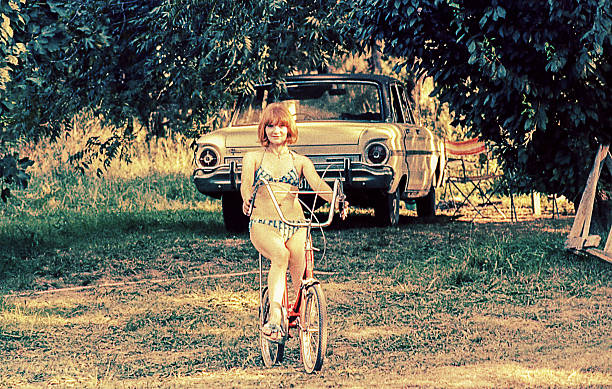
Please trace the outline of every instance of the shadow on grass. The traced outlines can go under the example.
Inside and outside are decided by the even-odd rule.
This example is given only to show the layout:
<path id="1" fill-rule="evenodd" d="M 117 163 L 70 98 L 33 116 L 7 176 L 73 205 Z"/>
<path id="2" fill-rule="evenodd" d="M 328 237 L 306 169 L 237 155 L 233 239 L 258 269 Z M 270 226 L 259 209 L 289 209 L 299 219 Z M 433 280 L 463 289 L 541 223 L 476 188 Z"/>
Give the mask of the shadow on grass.
<path id="1" fill-rule="evenodd" d="M 387 227 L 379 226 L 374 216 L 369 214 L 352 214 L 345 220 L 340 220 L 339 218 L 335 217 L 329 229 L 334 230 L 356 229 L 371 228 L 389 228 Z M 432 225 L 446 224 L 452 222 L 457 222 L 459 218 L 443 215 L 438 215 L 426 218 L 414 216 L 400 215 L 398 226 L 404 226 L 421 224 Z M 322 214 L 316 214 L 320 218 L 326 217 Z"/>
<path id="2" fill-rule="evenodd" d="M 219 213 L 204 211 L 184 210 L 177 211 L 112 212 L 91 214 L 75 213 L 60 213 L 42 218 L 29 218 L 8 223 L 0 232 L 0 240 L 5 243 L 6 252 L 16 255 L 30 253 L 41 250 L 47 250 L 65 247 L 80 242 L 86 242 L 96 237 L 103 236 L 110 237 L 132 233 L 143 233 L 161 230 L 167 230 L 179 233 L 196 233 L 211 236 L 220 237 L 227 234 L 223 226 Z"/>
<path id="3" fill-rule="evenodd" d="M 124 246 L 131 245 L 143 246 L 140 252 L 133 254 L 144 258 L 156 247 L 170 244 L 178 239 L 188 239 L 195 237 L 221 239 L 230 237 L 223 227 L 222 219 L 219 213 L 200 210 L 172 211 L 112 212 L 89 214 L 64 212 L 39 218 L 33 217 L 26 217 L 6 223 L 0 230 L 0 239 L 3 243 L 3 248 L 0 254 L 0 289 L 10 288 L 17 289 L 28 287 L 36 277 L 47 277 L 59 279 L 78 278 L 79 284 L 86 284 L 97 277 L 86 275 L 95 273 L 105 266 L 102 262 L 105 256 L 127 256 L 124 260 L 131 260 L 130 255 L 122 252 Z M 156 242 L 145 241 L 143 237 L 160 241 Z"/>

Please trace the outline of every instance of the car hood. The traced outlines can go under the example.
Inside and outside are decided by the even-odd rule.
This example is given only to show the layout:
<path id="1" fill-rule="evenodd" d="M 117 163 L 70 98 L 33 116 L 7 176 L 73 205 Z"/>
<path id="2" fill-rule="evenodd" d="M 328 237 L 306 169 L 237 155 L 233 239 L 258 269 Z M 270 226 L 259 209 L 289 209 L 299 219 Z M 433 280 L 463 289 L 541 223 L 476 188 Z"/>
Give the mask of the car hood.
<path id="1" fill-rule="evenodd" d="M 295 146 L 306 145 L 352 145 L 359 144 L 359 140 L 362 133 L 366 130 L 366 126 L 372 124 L 358 123 L 328 122 L 322 123 L 298 123 L 298 141 Z M 225 138 L 225 146 L 236 148 L 258 146 L 257 133 L 257 126 L 245 126 L 243 127 L 234 127 L 221 130 Z"/>

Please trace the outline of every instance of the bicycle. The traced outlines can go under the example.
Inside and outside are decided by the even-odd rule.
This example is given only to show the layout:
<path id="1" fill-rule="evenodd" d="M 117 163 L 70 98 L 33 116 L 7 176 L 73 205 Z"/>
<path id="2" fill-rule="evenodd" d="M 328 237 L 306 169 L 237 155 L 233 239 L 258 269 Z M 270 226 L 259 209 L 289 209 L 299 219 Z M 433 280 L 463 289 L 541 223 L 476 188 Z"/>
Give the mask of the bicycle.
<path id="1" fill-rule="evenodd" d="M 327 323 L 327 306 L 325 296 L 319 281 L 313 277 L 314 259 L 314 251 L 320 251 L 312 246 L 311 230 L 313 227 L 321 229 L 330 225 L 333 219 L 336 201 L 339 200 L 339 209 L 341 218 L 345 218 L 348 210 L 342 188 L 342 183 L 339 179 L 334 180 L 333 192 L 328 219 L 324 222 L 313 223 L 314 214 L 310 208 L 310 219 L 304 222 L 289 222 L 284 216 L 269 184 L 266 180 L 262 178 L 261 183 L 268 190 L 276 211 L 283 222 L 292 226 L 308 228 L 305 245 L 306 259 L 306 267 L 302 277 L 300 289 L 293 304 L 289 303 L 287 278 L 285 274 L 285 290 L 281 307 L 282 311 L 281 325 L 285 336 L 278 341 L 272 341 L 265 337 L 261 329 L 268 320 L 270 308 L 268 291 L 267 287 L 263 287 L 262 255 L 259 253 L 259 284 L 260 296 L 259 319 L 260 335 L 259 340 L 262 357 L 265 367 L 271 367 L 277 363 L 283 362 L 285 343 L 291 336 L 290 330 L 295 329 L 299 330 L 300 348 L 300 356 L 306 372 L 310 373 L 321 370 L 324 361 L 327 345 L 328 334 Z M 317 194 L 311 191 L 295 191 L 296 194 Z M 250 216 L 254 202 L 252 197 L 248 214 Z"/>

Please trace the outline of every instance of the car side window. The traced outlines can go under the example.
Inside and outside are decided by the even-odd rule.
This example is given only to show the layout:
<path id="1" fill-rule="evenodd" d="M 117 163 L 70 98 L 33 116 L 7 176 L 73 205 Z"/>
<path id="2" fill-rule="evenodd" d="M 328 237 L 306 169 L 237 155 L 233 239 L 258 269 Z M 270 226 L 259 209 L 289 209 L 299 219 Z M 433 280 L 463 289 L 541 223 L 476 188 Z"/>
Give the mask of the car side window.
<path id="1" fill-rule="evenodd" d="M 401 101 L 396 84 L 391 84 L 391 102 L 394 113 L 396 123 L 405 123 L 405 119 L 404 112 Z"/>
<path id="2" fill-rule="evenodd" d="M 410 100 L 409 100 L 408 96 L 404 87 L 400 85 L 398 85 L 398 89 L 400 98 L 402 103 L 402 105 L 404 108 L 404 115 L 406 119 L 406 122 L 410 124 L 415 124 L 416 122 L 414 118 L 413 112 Z"/>

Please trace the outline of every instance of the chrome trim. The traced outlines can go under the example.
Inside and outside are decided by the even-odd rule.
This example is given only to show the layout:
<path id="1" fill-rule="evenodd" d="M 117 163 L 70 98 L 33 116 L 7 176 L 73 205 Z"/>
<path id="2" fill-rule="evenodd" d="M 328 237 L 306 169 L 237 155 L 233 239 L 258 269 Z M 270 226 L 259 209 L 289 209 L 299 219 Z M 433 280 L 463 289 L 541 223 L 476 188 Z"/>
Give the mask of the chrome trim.
<path id="1" fill-rule="evenodd" d="M 359 162 L 361 159 L 361 155 L 356 153 L 352 154 L 313 154 L 303 154 L 306 156 L 315 164 L 326 164 L 343 163 L 347 159 L 353 162 Z M 233 161 L 241 165 L 242 156 L 225 156 L 223 163 L 229 165 Z"/>

